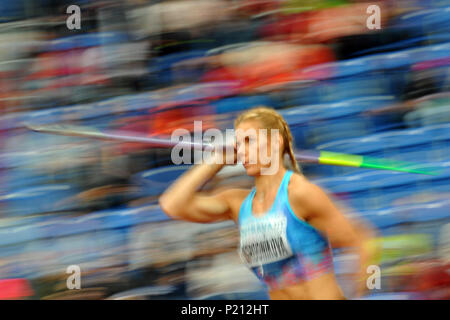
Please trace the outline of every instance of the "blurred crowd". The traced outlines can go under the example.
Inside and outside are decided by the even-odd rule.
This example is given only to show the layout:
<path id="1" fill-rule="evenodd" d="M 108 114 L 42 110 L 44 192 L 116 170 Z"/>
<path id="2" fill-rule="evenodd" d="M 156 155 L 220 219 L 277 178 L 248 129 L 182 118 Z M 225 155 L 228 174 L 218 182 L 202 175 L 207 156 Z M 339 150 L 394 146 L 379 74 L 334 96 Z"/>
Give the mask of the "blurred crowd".
<path id="1" fill-rule="evenodd" d="M 376 244 L 383 250 L 375 262 L 381 269 L 381 287 L 368 291 L 365 299 L 450 299 L 450 218 L 450 3 L 438 0 L 382 0 L 371 2 L 356 0 L 70 0 L 0 1 L 0 299 L 266 299 L 266 292 L 256 278 L 242 265 L 236 252 L 238 235 L 234 223 L 197 224 L 170 220 L 159 208 L 156 201 L 163 190 L 190 166 L 172 164 L 170 150 L 142 144 L 64 136 L 31 131 L 27 125 L 70 124 L 105 130 L 121 129 L 133 135 L 170 138 L 172 131 L 180 127 L 193 131 L 194 120 L 201 120 L 204 128 L 231 129 L 234 117 L 242 110 L 261 105 L 277 108 L 291 127 L 297 149 L 314 149 L 415 162 L 429 168 L 440 168 L 437 176 L 326 165 L 300 164 L 305 175 L 351 209 L 350 215 L 360 216 L 378 229 Z M 354 283 L 350 276 L 355 263 L 353 256 L 334 250 L 336 273 L 345 293 L 352 298 Z M 238 166 L 224 169 L 204 190 L 235 186 L 249 187 L 252 182 Z M 67 288 L 67 266 L 78 265 L 81 270 L 81 290 Z M 72 4 L 80 7 L 80 29 L 69 29 L 67 9 Z M 380 7 L 380 28 L 368 28 L 368 6 Z"/>

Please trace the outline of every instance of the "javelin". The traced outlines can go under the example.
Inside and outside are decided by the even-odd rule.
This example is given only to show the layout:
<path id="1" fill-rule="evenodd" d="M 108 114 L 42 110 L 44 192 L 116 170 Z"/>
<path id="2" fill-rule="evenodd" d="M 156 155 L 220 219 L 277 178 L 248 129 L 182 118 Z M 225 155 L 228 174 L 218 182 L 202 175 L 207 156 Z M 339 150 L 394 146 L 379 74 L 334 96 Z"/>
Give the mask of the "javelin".
<path id="1" fill-rule="evenodd" d="M 96 139 L 109 140 L 125 142 L 135 142 L 148 144 L 156 148 L 189 147 L 198 150 L 211 151 L 218 147 L 208 143 L 201 143 L 186 141 L 172 141 L 171 139 L 150 137 L 119 130 L 102 130 L 92 127 L 60 124 L 46 125 L 40 125 L 24 124 L 29 129 L 38 132 L 69 136 L 75 136 Z M 387 170 L 421 174 L 432 175 L 437 175 L 436 170 L 428 168 L 420 168 L 424 166 L 417 164 L 408 162 L 357 155 L 333 152 L 321 150 L 302 150 L 294 153 L 296 160 L 305 163 L 344 166 L 373 169 Z"/>

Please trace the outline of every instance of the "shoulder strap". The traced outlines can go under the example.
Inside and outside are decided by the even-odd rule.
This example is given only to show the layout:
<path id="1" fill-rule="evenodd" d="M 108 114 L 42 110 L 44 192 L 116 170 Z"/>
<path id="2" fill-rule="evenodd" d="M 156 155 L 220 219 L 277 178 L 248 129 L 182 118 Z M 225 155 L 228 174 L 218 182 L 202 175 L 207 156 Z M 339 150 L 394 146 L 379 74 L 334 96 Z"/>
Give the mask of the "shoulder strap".
<path id="1" fill-rule="evenodd" d="M 284 200 L 288 200 L 288 185 L 291 177 L 294 171 L 288 170 L 285 175 L 283 179 L 282 183 L 280 192 L 281 190 L 280 198 L 282 198 Z"/>
<path id="2" fill-rule="evenodd" d="M 285 204 L 288 199 L 287 194 L 287 187 L 290 180 L 290 178 L 293 172 L 289 170 L 287 170 L 281 182 L 271 211 L 278 212 Z"/>
<path id="3" fill-rule="evenodd" d="M 238 220 L 239 225 L 247 219 L 251 214 L 252 210 L 251 206 L 252 202 L 256 190 L 254 187 L 244 200 L 241 205 L 239 213 Z"/>

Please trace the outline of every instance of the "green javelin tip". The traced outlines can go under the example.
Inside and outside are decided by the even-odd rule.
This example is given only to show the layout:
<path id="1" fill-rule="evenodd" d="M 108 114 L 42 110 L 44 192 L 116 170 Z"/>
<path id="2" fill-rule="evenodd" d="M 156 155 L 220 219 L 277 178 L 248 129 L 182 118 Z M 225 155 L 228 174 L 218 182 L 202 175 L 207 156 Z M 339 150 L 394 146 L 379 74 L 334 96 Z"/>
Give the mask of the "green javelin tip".
<path id="1" fill-rule="evenodd" d="M 381 159 L 365 156 L 355 155 L 325 151 L 320 151 L 319 162 L 321 164 L 336 165 L 356 167 L 398 171 L 430 175 L 438 175 L 437 169 L 423 168 L 419 168 L 420 165 L 412 163 L 388 159 Z"/>

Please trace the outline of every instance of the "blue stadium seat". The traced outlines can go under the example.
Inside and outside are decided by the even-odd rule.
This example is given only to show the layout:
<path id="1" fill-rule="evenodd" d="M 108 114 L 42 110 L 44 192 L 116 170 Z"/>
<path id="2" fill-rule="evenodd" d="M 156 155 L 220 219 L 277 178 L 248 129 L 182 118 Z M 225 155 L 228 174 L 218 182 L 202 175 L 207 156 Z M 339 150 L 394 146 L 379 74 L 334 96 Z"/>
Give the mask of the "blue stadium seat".
<path id="1" fill-rule="evenodd" d="M 69 50 L 79 48 L 83 48 L 106 45 L 121 43 L 129 40 L 127 34 L 122 32 L 101 32 L 97 33 L 90 33 L 72 36 L 57 39 L 50 41 L 45 51 L 58 51 Z"/>
<path id="2" fill-rule="evenodd" d="M 166 285 L 162 286 L 150 286 L 138 288 L 133 289 L 122 292 L 117 293 L 107 298 L 107 300 L 118 300 L 141 299 L 149 300 L 158 299 L 168 299 L 169 297 L 176 289 L 174 286 Z"/>
<path id="3" fill-rule="evenodd" d="M 33 224 L 26 225 L 12 226 L 4 227 L 0 228 L 0 245 L 3 248 L 7 246 L 10 246 L 26 242 L 34 241 L 44 236 L 40 228 L 36 224 L 32 223 Z"/>
<path id="4" fill-rule="evenodd" d="M 410 12 L 395 18 L 391 21 L 392 25 L 398 28 L 403 28 L 414 31 L 419 35 L 431 33 L 446 33 L 450 28 L 449 20 L 450 14 L 449 8 L 447 2 L 447 7 L 436 8 L 432 8 L 428 10 Z"/>
<path id="5" fill-rule="evenodd" d="M 137 185 L 141 188 L 142 195 L 151 196 L 155 196 L 159 195 L 176 179 L 188 169 L 192 166 L 188 165 L 181 165 L 179 166 L 170 166 L 152 169 L 142 172 L 135 174 L 132 178 L 132 182 Z"/>
<path id="6" fill-rule="evenodd" d="M 202 50 L 197 50 L 195 51 L 190 51 L 178 53 L 171 54 L 156 58 L 150 61 L 149 67 L 150 79 L 154 79 L 154 80 L 159 86 L 163 84 L 170 85 L 177 81 L 177 75 L 173 67 L 177 63 L 187 60 L 191 59 L 204 57 L 206 55 L 206 51 Z M 202 69 L 198 68 L 190 75 L 192 80 L 199 79 L 203 73 Z"/>
<path id="7" fill-rule="evenodd" d="M 450 123 L 450 102 L 448 103 L 444 103 L 441 105 L 435 105 L 428 107 L 424 107 L 410 112 L 405 115 L 404 118 L 405 123 L 410 127 L 418 127 L 434 125 L 444 123 Z"/>
<path id="8" fill-rule="evenodd" d="M 337 152 L 364 155 L 421 163 L 432 161 L 444 161 L 448 159 L 448 154 L 442 154 L 441 148 L 448 144 L 447 128 L 443 125 L 441 128 L 433 127 L 426 127 L 414 129 L 394 130 L 365 136 L 361 138 L 346 139 L 318 145 L 316 149 Z M 436 131 L 440 131 L 439 135 Z"/>
<path id="9" fill-rule="evenodd" d="M 279 106 L 279 103 L 269 96 L 265 95 L 255 95 L 251 96 L 239 96 L 227 98 L 222 99 L 210 104 L 215 108 L 217 114 L 221 114 L 240 111 L 246 110 L 255 107 L 260 106 L 264 106 L 276 108 Z"/>
<path id="10" fill-rule="evenodd" d="M 284 116 L 290 127 L 293 134 L 296 145 L 300 148 L 314 148 L 322 143 L 342 139 L 363 136 L 380 130 L 380 127 L 392 127 L 397 125 L 394 117 L 371 117 L 365 114 L 366 111 L 375 109 L 395 102 L 394 96 L 369 96 L 327 104 L 322 104 L 297 107 L 281 110 L 280 113 Z"/>
<path id="11" fill-rule="evenodd" d="M 337 177 L 314 180 L 315 182 L 331 192 L 335 193 L 337 197 L 345 201 L 352 207 L 358 210 L 383 209 L 391 207 L 395 201 L 416 195 L 422 192 L 436 193 L 436 195 L 443 194 L 450 191 L 450 162 L 440 162 L 436 163 L 430 163 L 422 168 L 438 168 L 439 174 L 434 176 L 381 170 L 369 170 L 359 173 L 358 172 Z"/>
<path id="12" fill-rule="evenodd" d="M 22 189 L 20 189 L 2 196 L 3 214 L 7 216 L 18 216 L 36 214 L 63 211 L 74 210 L 80 206 L 74 198 L 79 191 L 71 185 L 67 184 L 53 184 L 51 185 L 44 185 Z"/>

